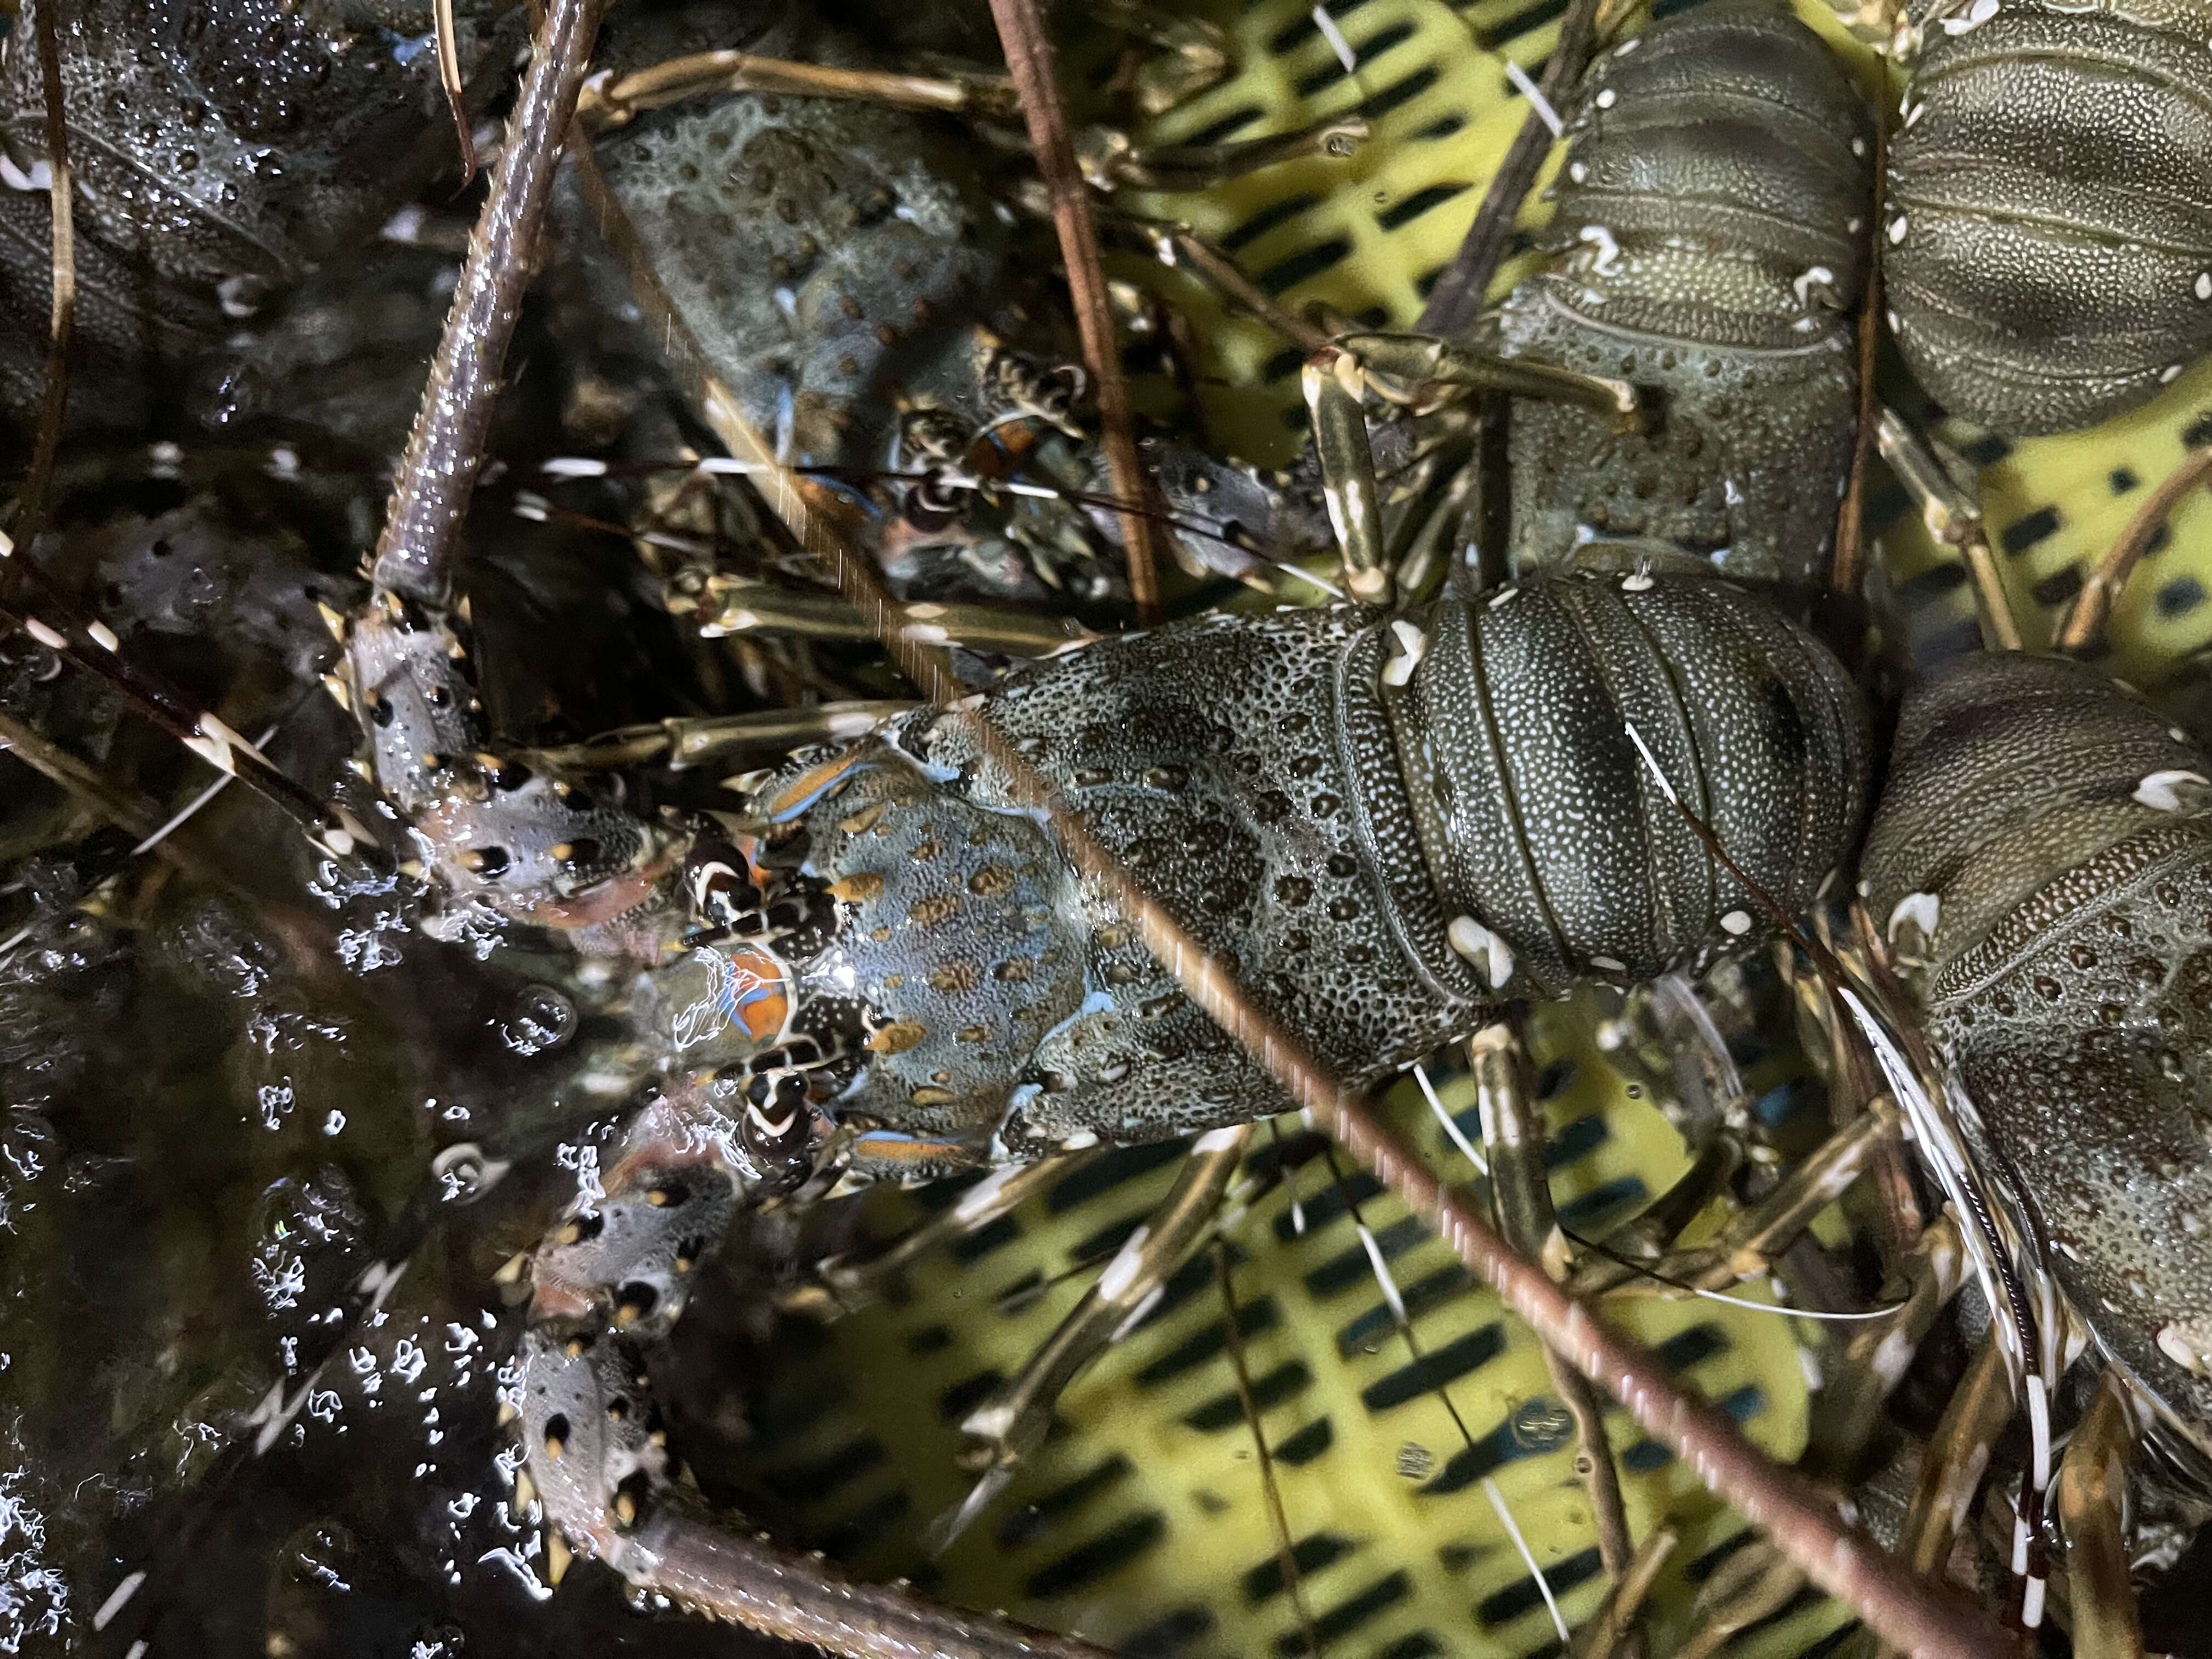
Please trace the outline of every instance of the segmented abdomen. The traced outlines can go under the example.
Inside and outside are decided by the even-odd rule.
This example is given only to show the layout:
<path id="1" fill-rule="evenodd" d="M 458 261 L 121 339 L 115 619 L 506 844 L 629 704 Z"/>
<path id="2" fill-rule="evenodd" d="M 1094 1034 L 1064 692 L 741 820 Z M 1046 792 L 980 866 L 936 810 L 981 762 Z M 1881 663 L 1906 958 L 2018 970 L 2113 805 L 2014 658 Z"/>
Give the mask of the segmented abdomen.
<path id="1" fill-rule="evenodd" d="M 1886 270 L 1896 333 L 1906 360 L 1925 388 L 1950 411 L 2012 434 L 2039 434 L 2087 427 L 2142 403 L 2212 344 L 2212 51 L 2201 8 L 2188 36 L 2137 23 L 2109 9 L 2061 10 L 2015 3 L 1954 35 L 1936 27 L 1918 64 L 1891 155 Z"/>
<path id="2" fill-rule="evenodd" d="M 1856 380 L 1848 319 L 1860 295 L 1871 190 L 1868 115 L 1856 88 L 1812 31 L 1761 0 L 1720 0 L 1662 22 L 1603 56 L 1591 70 L 1573 125 L 1548 246 L 1553 264 L 1516 289 L 1493 325 L 1504 350 L 1661 390 L 1657 428 L 1646 438 L 1619 438 L 1597 416 L 1559 404 L 1517 403 L 1512 434 L 1516 556 L 1521 568 L 1559 567 L 1577 549 L 1578 526 L 1672 542 L 1709 554 L 1729 570 L 1765 580 L 1804 580 L 1824 558 L 1850 453 Z"/>
<path id="3" fill-rule="evenodd" d="M 2050 1246 L 2048 1267 L 2102 1346 L 2150 1385 L 2212 1459 L 2212 826 L 2202 814 L 2212 765 L 2175 729 L 2118 684 L 2076 662 L 2011 655 L 1976 659 L 1907 702 L 1894 751 L 1894 769 L 1863 857 L 1864 891 L 1875 918 L 1902 945 L 1925 937 L 1929 1031 L 1956 1060 L 1996 1166 L 1988 1172 L 2018 1192 Z"/>
<path id="4" fill-rule="evenodd" d="M 1757 600 L 1711 580 L 1638 577 L 1533 583 L 1387 621 L 1353 609 L 1210 618 L 1103 643 L 1010 677 L 981 711 L 1053 781 L 1095 837 L 1133 870 L 1268 1011 L 1353 1084 L 1376 1079 L 1468 1030 L 1506 997 L 1552 994 L 1594 973 L 1626 982 L 1696 963 L 1766 927 L 1760 902 L 1718 866 L 1664 794 L 1652 763 L 1771 897 L 1797 910 L 1847 853 L 1866 793 L 1867 732 L 1855 689 L 1819 645 Z M 793 973 L 801 997 L 845 998 L 869 1030 L 866 1068 L 837 1106 L 915 1133 L 998 1139 L 1009 1155 L 1153 1139 L 1280 1111 L 1287 1101 L 1072 873 L 980 747 L 969 714 L 925 710 L 860 750 L 773 781 L 757 799 L 790 808 L 769 863 L 804 869 L 840 897 L 836 933 Z"/>

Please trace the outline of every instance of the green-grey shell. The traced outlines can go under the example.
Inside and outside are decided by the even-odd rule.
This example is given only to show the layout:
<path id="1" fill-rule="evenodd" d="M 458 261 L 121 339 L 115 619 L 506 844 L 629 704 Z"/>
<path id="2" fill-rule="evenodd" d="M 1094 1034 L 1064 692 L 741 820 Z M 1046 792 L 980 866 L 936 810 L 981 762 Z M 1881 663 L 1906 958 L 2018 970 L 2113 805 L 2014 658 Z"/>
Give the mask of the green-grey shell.
<path id="1" fill-rule="evenodd" d="M 1952 412 L 2011 434 L 2033 434 L 2085 428 L 2139 405 L 2212 344 L 2212 19 L 2203 7 L 2125 5 L 2085 10 L 1984 0 L 1983 7 L 1931 23 L 1891 150 L 1885 275 L 1894 331 L 1906 361 L 1931 396 Z"/>
<path id="2" fill-rule="evenodd" d="M 984 698 L 983 709 L 1114 853 L 1267 1011 L 1351 1084 L 1373 1082 L 1469 1030 L 1507 997 L 1553 994 L 1591 975 L 1626 983 L 1696 964 L 1767 930 L 1765 912 L 1691 831 L 1636 744 L 1769 896 L 1800 910 L 1848 854 L 1867 798 L 1869 741 L 1856 689 L 1818 643 L 1757 598 L 1711 578 L 1636 576 L 1535 581 L 1386 619 L 1355 608 L 1193 620 L 1018 671 Z M 990 1133 L 1016 1158 L 1076 1145 L 1146 1140 L 1273 1114 L 1288 1102 L 1062 862 L 958 713 L 921 711 L 890 732 L 884 757 L 915 768 L 891 817 L 869 814 L 864 847 L 838 826 L 858 811 L 843 795 L 811 808 L 805 830 L 824 879 L 861 859 L 886 873 L 926 858 L 941 866 L 914 878 L 945 900 L 919 911 L 903 888 L 849 921 L 801 980 L 846 987 L 885 1019 L 907 1023 L 922 1056 L 954 1016 L 934 978 L 958 963 L 965 1055 L 933 1058 L 919 1103 L 914 1067 L 872 1070 L 849 1103 L 892 1127 Z"/>
<path id="3" fill-rule="evenodd" d="M 1592 68 L 1570 131 L 1546 270 L 1520 285 L 1487 325 L 1505 353 L 1629 380 L 1660 392 L 1656 431 L 1623 438 L 1595 415 L 1568 404 L 1520 400 L 1512 408 L 1513 559 L 1517 571 L 1561 568 L 1590 529 L 1611 537 L 1648 537 L 1710 555 L 1724 571 L 1763 580 L 1804 581 L 1825 564 L 1852 451 L 1856 380 L 1850 315 L 1863 288 L 1864 241 L 1872 210 L 1869 115 L 1856 87 L 1816 34 L 1764 0 L 1720 0 L 1663 21 L 1601 57 Z"/>
<path id="4" fill-rule="evenodd" d="M 1931 929 L 1926 994 L 1928 1030 L 1952 1055 L 1974 1105 L 1992 1174 L 2015 1188 L 2049 1245 L 2049 1267 L 2101 1347 L 2144 1382 L 2204 1458 L 2212 1458 L 2212 828 L 2191 780 L 2212 776 L 2212 763 L 2130 691 L 2094 669 L 2069 660 L 2009 655 L 1975 659 L 1907 702 L 1894 749 L 1893 771 L 1863 859 L 1864 895 L 1878 926 Z"/>

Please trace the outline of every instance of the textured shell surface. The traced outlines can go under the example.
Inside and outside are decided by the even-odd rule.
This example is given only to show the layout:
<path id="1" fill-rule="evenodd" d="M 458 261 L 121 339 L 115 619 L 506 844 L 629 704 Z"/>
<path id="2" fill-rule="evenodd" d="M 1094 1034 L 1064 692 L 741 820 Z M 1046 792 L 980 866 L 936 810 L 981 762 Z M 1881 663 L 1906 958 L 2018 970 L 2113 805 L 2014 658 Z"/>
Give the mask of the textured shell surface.
<path id="1" fill-rule="evenodd" d="M 1868 903 L 1894 934 L 1907 916 L 1929 932 L 1928 1029 L 1959 1067 L 1992 1170 L 2014 1189 L 2041 1234 L 2050 1269 L 2100 1347 L 2140 1379 L 2203 1462 L 2212 1458 L 2212 828 L 2196 794 L 2212 763 L 2132 693 L 2091 667 L 2059 659 L 1975 658 L 1906 704 L 1890 781 L 1864 854 Z"/>
<path id="2" fill-rule="evenodd" d="M 854 100 L 738 94 L 685 100 L 607 135 L 596 147 L 609 184 L 654 260 L 654 276 L 747 419 L 795 464 L 896 465 L 902 412 L 920 404 L 944 410 L 975 427 L 1015 410 L 994 392 L 987 366 L 1000 341 L 1027 337 L 1058 360 L 1069 343 L 1052 334 L 1048 310 L 1027 311 L 1013 232 L 988 197 L 970 147 L 938 121 Z M 693 7 L 676 17 L 613 18 L 601 60 L 619 69 L 685 51 L 726 48 L 841 67 L 884 67 L 865 43 L 828 25 L 808 7 L 777 8 L 764 27 L 756 14 Z"/>
<path id="3" fill-rule="evenodd" d="M 1593 974 L 1626 982 L 1705 961 L 1742 942 L 1761 912 L 1669 805 L 1629 730 L 1764 890 L 1793 909 L 1805 906 L 1850 847 L 1865 798 L 1869 743 L 1856 691 L 1820 646 L 1762 603 L 1709 578 L 1540 580 L 1387 621 L 1353 609 L 1202 619 L 1109 641 L 1017 673 L 987 696 L 983 712 L 1042 772 L 1094 836 L 1136 873 L 1262 1006 L 1354 1085 L 1388 1075 L 1471 1028 L 1504 996 L 1553 994 Z M 874 1052 L 839 1108 L 930 1136 L 990 1136 L 1016 1158 L 1076 1144 L 1139 1142 L 1283 1110 L 1284 1097 L 1070 870 L 981 747 L 966 714 L 921 711 L 835 763 L 787 774 L 755 799 L 790 798 L 794 779 L 833 778 L 792 812 L 769 860 L 798 866 L 840 896 L 838 929 L 815 957 L 793 964 L 801 997 L 857 1000 Z"/>
<path id="4" fill-rule="evenodd" d="M 41 0 L 54 9 L 76 177 L 79 418 L 120 424 L 154 392 L 148 363 L 172 362 L 219 338 L 241 306 L 362 238 L 453 150 L 453 135 L 438 81 L 430 6 L 360 0 Z M 52 258 L 50 204 L 45 189 L 0 189 L 0 314 L 11 319 L 0 354 L 0 408 L 28 410 L 41 390 Z M 0 145 L 25 178 L 46 158 L 43 82 L 34 41 L 36 9 L 28 5 L 0 46 Z M 465 73 L 490 66 L 509 6 L 495 0 L 456 6 L 457 46 Z"/>
<path id="5" fill-rule="evenodd" d="M 1505 354 L 1627 380 L 1660 392 L 1653 432 L 1622 437 L 1594 413 L 1559 403 L 1516 402 L 1510 435 L 1516 569 L 1559 568 L 1590 530 L 1668 541 L 1709 556 L 1721 569 L 1759 580 L 1804 581 L 1825 560 L 1855 430 L 1856 372 L 1850 319 L 1863 286 L 1864 233 L 1871 207 L 1870 119 L 1855 84 L 1817 36 L 1778 9 L 1751 0 L 1724 0 L 1662 21 L 1594 64 L 1570 131 L 1547 270 L 1518 286 L 1487 326 Z"/>
<path id="6" fill-rule="evenodd" d="M 790 465 L 911 474 L 945 465 L 998 477 L 1014 471 L 1069 489 L 1093 486 L 1098 457 L 1077 413 L 1086 380 L 1065 298 L 1050 286 L 1049 228 L 1001 202 L 989 147 L 956 121 L 860 100 L 744 93 L 686 98 L 604 134 L 594 148 L 637 280 L 729 398 L 732 416 Z M 902 596 L 1046 599 L 1055 586 L 1085 599 L 1108 597 L 1115 516 L 1034 495 L 945 515 L 914 513 L 916 492 L 805 480 L 799 486 L 869 550 Z M 704 4 L 625 9 L 611 16 L 597 61 L 613 76 L 685 53 L 726 49 L 843 69 L 891 70 L 937 61 L 974 42 L 939 39 L 938 17 L 867 4 L 836 15 L 795 3 L 744 11 Z"/>
<path id="7" fill-rule="evenodd" d="M 1886 271 L 1896 334 L 1906 361 L 1928 392 L 1952 412 L 2010 434 L 2034 434 L 2087 428 L 2143 403 L 2212 344 L 2212 20 L 2201 6 L 2139 5 L 2063 9 L 2014 1 L 1980 17 L 1980 9 L 1930 25 L 1891 151 Z"/>

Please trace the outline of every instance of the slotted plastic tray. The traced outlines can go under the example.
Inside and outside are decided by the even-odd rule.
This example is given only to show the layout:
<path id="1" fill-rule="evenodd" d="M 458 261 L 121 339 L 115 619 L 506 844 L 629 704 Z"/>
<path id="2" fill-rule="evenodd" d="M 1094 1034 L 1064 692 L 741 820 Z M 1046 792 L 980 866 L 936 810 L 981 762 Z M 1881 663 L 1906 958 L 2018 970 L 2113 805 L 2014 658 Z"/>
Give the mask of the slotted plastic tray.
<path id="1" fill-rule="evenodd" d="M 866 1566 L 1146 1655 L 1298 1655 L 1306 1640 L 1281 1572 L 1250 1431 L 1240 1410 L 1212 1261 L 1203 1256 L 1176 1279 L 1159 1308 L 1065 1398 L 1060 1426 L 1005 1495 L 939 1562 L 924 1559 L 917 1539 L 966 1489 L 954 1425 L 1076 1303 L 1091 1262 L 1139 1224 L 1171 1179 L 1172 1148 L 1112 1154 L 1015 1216 L 917 1267 L 902 1300 L 834 1326 L 760 1410 L 765 1482 L 799 1508 L 821 1546 Z M 1571 1622 L 1602 1593 L 1589 1519 L 1534 1340 L 1462 1273 L 1443 1245 L 1343 1159 L 1341 1187 L 1315 1166 L 1234 1231 L 1236 1318 L 1313 1622 L 1327 1653 L 1375 1659 L 1544 1653 L 1558 1643 L 1540 1595 L 1481 1485 L 1492 1474 Z M 1331 13 L 1357 64 L 1348 71 L 1305 0 L 1205 4 L 1240 44 L 1241 73 L 1156 124 L 1158 142 L 1251 137 L 1357 112 L 1371 137 L 1350 161 L 1304 161 L 1149 207 L 1189 221 L 1292 309 L 1316 299 L 1368 325 L 1410 325 L 1528 108 L 1504 65 L 1539 76 L 1565 6 L 1558 0 L 1340 0 Z M 1994 541 L 2024 625 L 2046 635 L 2086 573 L 2186 449 L 2212 441 L 2212 365 L 2198 364 L 2145 410 L 2090 434 L 2021 442 L 1944 430 L 1978 469 Z M 1536 1024 L 1556 1199 L 1571 1224 L 1601 1227 L 1665 1187 L 1684 1163 L 1675 1135 L 1587 1045 L 1585 1010 L 1547 1009 Z M 1639 1302 L 1620 1316 L 1777 1456 L 1795 1456 L 1805 1440 L 1808 1396 L 1793 1321 L 1708 1304 Z M 1208 423 L 1247 459 L 1277 464 L 1294 453 L 1302 429 L 1294 351 L 1182 275 L 1146 272 L 1194 322 Z M 2118 609 L 2113 666 L 2150 685 L 2212 635 L 2212 503 L 2194 493 Z M 1745 1529 L 1617 1412 L 1611 1419 L 1636 1533 L 1667 1515 L 1686 1534 L 1661 1594 L 1661 1653 L 1674 1645 L 1693 1582 Z M 1973 648 L 1972 612 L 1959 574 L 1879 477 L 1869 506 L 1922 656 Z M 1847 1620 L 1811 1595 L 1729 1650 L 1767 1656 L 1832 1649 Z M 1344 1195 L 1378 1242 L 1414 1318 L 1421 1358 L 1398 1340 Z M 1392 1103 L 1437 1167 L 1466 1174 L 1462 1160 L 1415 1098 Z M 1776 1111 L 1796 1098 L 1794 1061 L 1771 1055 L 1749 1072 Z M 1874 63 L 1825 12 L 1805 13 L 1875 85 Z M 1462 1078 L 1443 1085 L 1474 1134 L 1471 1091 Z M 883 1194 L 882 1225 L 916 1200 Z M 1003 1297 L 1044 1280 L 1051 1287 L 1006 1309 Z"/>

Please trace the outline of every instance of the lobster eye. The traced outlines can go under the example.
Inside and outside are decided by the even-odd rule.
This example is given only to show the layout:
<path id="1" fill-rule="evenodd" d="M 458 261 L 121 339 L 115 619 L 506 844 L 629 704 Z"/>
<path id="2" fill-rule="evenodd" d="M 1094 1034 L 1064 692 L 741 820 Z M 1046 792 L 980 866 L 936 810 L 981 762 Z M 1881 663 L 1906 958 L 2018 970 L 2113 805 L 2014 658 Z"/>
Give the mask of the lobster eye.
<path id="1" fill-rule="evenodd" d="M 1089 388 L 1088 371 L 1082 364 L 1061 363 L 1053 372 L 1053 378 L 1059 382 L 1059 392 L 1046 394 L 1045 402 L 1054 413 L 1065 416 L 1082 400 Z"/>
<path id="2" fill-rule="evenodd" d="M 906 490 L 902 505 L 902 517 L 914 527 L 928 532 L 943 530 L 958 520 L 964 509 L 965 488 L 950 481 L 943 473 L 934 470 Z"/>
<path id="3" fill-rule="evenodd" d="M 702 842 L 686 860 L 685 885 L 695 915 L 708 926 L 726 928 L 733 925 L 738 917 L 757 908 L 761 896 L 750 880 L 744 858 L 726 842 Z"/>
<path id="4" fill-rule="evenodd" d="M 802 1173 L 811 1163 L 812 1118 L 805 1075 L 793 1069 L 754 1075 L 746 1088 L 747 1103 L 739 1129 L 742 1144 L 763 1165 L 787 1173 Z"/>

